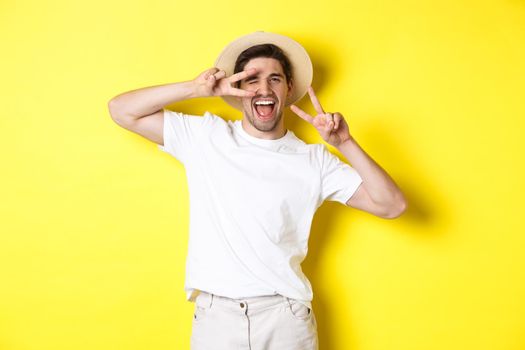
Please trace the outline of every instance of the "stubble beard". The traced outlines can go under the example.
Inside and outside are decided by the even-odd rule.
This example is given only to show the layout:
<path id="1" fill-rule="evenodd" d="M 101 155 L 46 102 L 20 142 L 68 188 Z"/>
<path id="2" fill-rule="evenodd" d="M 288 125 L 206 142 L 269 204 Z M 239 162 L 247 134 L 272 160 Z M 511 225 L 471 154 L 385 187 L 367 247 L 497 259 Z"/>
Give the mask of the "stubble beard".
<path id="1" fill-rule="evenodd" d="M 255 128 L 260 131 L 265 132 L 273 131 L 278 125 L 282 117 L 283 113 L 283 111 L 279 111 L 276 117 L 271 121 L 264 122 L 258 119 L 253 113 L 257 113 L 252 110 L 251 109 L 249 113 L 248 114 L 245 110 L 245 115 L 249 118 L 247 118 L 250 124 Z"/>

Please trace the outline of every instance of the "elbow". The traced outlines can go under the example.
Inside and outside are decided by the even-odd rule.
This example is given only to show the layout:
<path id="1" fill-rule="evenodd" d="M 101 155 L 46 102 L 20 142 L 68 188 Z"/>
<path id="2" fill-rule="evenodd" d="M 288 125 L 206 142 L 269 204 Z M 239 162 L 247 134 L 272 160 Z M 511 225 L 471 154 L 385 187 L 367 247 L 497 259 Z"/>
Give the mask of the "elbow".
<path id="1" fill-rule="evenodd" d="M 406 211 L 407 207 L 407 204 L 406 199 L 402 198 L 395 203 L 396 204 L 391 205 L 382 217 L 386 219 L 394 219 L 399 217 Z"/>
<path id="2" fill-rule="evenodd" d="M 107 105 L 110 115 L 114 120 L 120 113 L 121 115 L 121 108 L 119 108 L 119 105 L 115 99 L 114 97 L 113 99 L 109 100 Z"/>
<path id="3" fill-rule="evenodd" d="M 111 99 L 108 103 L 107 105 L 109 113 L 112 119 L 116 121 L 117 115 L 118 115 L 117 108 L 117 104 L 114 99 Z"/>
<path id="4" fill-rule="evenodd" d="M 127 123 L 129 119 L 119 106 L 119 104 L 114 100 L 116 99 L 111 99 L 108 103 L 108 110 L 111 117 L 114 122 L 120 126 L 124 127 Z"/>

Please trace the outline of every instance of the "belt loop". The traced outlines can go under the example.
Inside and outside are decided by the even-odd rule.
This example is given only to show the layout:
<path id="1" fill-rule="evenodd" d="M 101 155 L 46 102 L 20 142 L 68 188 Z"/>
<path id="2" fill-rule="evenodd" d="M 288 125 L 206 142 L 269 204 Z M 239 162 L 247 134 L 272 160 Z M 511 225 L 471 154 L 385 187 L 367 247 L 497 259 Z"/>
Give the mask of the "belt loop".
<path id="1" fill-rule="evenodd" d="M 209 305 L 210 309 L 212 307 L 214 296 L 214 294 L 210 294 Z"/>

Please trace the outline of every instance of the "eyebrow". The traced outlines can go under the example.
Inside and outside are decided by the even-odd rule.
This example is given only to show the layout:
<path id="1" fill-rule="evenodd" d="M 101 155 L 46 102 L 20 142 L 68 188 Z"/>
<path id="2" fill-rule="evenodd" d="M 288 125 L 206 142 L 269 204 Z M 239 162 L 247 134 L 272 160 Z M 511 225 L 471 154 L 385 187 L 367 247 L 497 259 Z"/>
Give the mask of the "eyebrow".
<path id="1" fill-rule="evenodd" d="M 269 78 L 277 76 L 278 77 L 284 78 L 284 75 L 280 73 L 272 73 L 268 76 Z M 257 75 L 251 76 L 245 79 L 246 82 L 250 81 L 259 77 L 259 74 L 255 74 Z"/>

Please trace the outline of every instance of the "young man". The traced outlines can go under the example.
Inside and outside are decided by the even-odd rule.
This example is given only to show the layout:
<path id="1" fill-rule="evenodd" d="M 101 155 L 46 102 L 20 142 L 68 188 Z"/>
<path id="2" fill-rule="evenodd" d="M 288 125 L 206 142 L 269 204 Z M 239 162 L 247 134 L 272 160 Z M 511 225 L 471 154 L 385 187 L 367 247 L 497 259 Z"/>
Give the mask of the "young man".
<path id="1" fill-rule="evenodd" d="M 395 218 L 405 210 L 406 204 L 403 194 L 386 172 L 365 153 L 350 134 L 348 125 L 341 114 L 325 112 L 311 87 L 312 65 L 308 55 L 301 45 L 286 36 L 264 32 L 255 32 L 235 40 L 224 49 L 213 68 L 206 70 L 193 80 L 135 90 L 117 96 L 109 102 L 110 115 L 119 125 L 158 144 L 160 149 L 176 157 L 185 166 L 190 194 L 190 234 L 186 268 L 185 288 L 188 300 L 195 302 L 191 344 L 192 349 L 302 349 L 318 349 L 317 325 L 311 302 L 313 295 L 311 285 L 299 266 L 306 256 L 311 223 L 315 211 L 326 200 L 335 201 L 386 218 Z M 226 121 L 208 111 L 202 117 L 168 111 L 165 106 L 176 101 L 205 96 L 221 96 L 227 103 L 244 113 L 241 121 Z M 325 144 L 306 144 L 291 131 L 284 128 L 283 111 L 290 106 L 292 111 L 315 127 L 325 142 L 337 148 L 353 166 L 348 165 L 329 152 Z M 318 115 L 311 116 L 294 105 L 307 91 Z"/>

